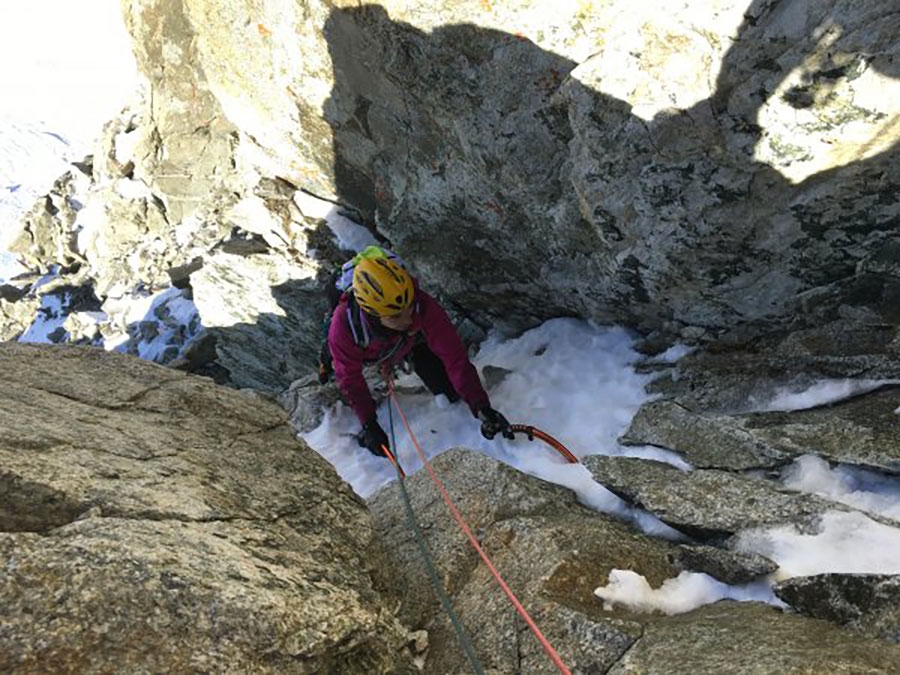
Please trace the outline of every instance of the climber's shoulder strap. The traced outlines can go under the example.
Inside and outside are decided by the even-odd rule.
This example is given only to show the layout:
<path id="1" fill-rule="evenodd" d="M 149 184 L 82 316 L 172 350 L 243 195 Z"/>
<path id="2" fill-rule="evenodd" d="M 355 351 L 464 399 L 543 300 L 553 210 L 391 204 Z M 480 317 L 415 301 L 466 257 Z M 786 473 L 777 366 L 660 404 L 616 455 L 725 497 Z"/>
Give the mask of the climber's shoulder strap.
<path id="1" fill-rule="evenodd" d="M 365 349 L 371 341 L 372 334 L 368 323 L 352 292 L 347 292 L 346 315 L 348 324 L 355 343 L 359 347 Z"/>

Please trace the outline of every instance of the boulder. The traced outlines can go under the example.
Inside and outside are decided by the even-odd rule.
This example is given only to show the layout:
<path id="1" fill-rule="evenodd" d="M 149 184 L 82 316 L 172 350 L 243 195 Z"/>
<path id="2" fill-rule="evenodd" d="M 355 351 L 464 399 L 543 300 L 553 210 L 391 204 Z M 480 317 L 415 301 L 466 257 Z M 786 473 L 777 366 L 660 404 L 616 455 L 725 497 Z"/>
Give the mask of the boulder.
<path id="1" fill-rule="evenodd" d="M 624 524 L 579 505 L 570 491 L 526 475 L 479 453 L 454 448 L 436 458 L 433 465 L 478 539 L 503 576 L 572 671 L 603 672 L 616 662 L 641 634 L 641 623 L 628 610 L 605 611 L 592 591 L 615 568 L 633 568 L 658 585 L 678 572 L 669 561 L 675 546 L 639 533 Z M 554 666 L 520 619 L 461 531 L 423 470 L 406 480 L 411 501 L 441 579 L 486 671 L 500 673 L 555 672 Z M 417 589 L 406 594 L 399 615 L 412 627 L 426 627 L 431 635 L 425 670 L 429 672 L 462 672 L 467 668 L 464 656 L 429 584 L 427 574 L 406 519 L 401 495 L 397 485 L 388 485 L 368 500 L 390 558 L 388 583 L 399 589 Z"/>
<path id="2" fill-rule="evenodd" d="M 207 334 L 215 338 L 216 364 L 229 372 L 230 382 L 240 388 L 252 388 L 271 393 L 278 393 L 288 388 L 291 383 L 315 372 L 322 341 L 322 323 L 327 304 L 322 285 L 316 277 L 317 265 L 311 260 L 296 261 L 265 252 L 249 255 L 240 255 L 219 250 L 206 257 L 203 266 L 190 276 L 194 303 Z"/>
<path id="3" fill-rule="evenodd" d="M 774 468 L 788 460 L 806 454 L 817 454 L 831 461 L 870 468 L 892 474 L 900 473 L 900 445 L 896 433 L 896 411 L 900 405 L 900 386 L 884 385 L 874 390 L 826 405 L 784 412 L 768 412 L 733 415 L 692 412 L 674 401 L 653 401 L 642 406 L 619 441 L 627 445 L 653 445 L 680 452 L 689 463 L 698 467 L 743 470 L 757 468 Z"/>
<path id="4" fill-rule="evenodd" d="M 744 529 L 790 523 L 809 529 L 814 528 L 820 516 L 830 510 L 846 510 L 845 506 L 811 495 L 790 491 L 767 481 L 718 470 L 697 470 L 686 472 L 661 462 L 627 457 L 609 457 L 596 455 L 584 458 L 583 463 L 591 472 L 596 480 L 628 502 L 648 510 L 670 526 L 702 541 L 720 542 Z"/>
<path id="5" fill-rule="evenodd" d="M 900 379 L 900 331 L 896 324 L 833 318 L 810 328 L 756 330 L 749 326 L 740 327 L 698 350 L 681 358 L 647 388 L 650 392 L 661 394 L 693 412 L 734 414 L 759 410 L 782 392 L 800 392 L 823 380 L 845 379 L 854 380 L 881 380 Z"/>
<path id="6" fill-rule="evenodd" d="M 38 298 L 22 296 L 12 301 L 0 298 L 0 341 L 7 341 L 16 339 L 21 336 L 34 321 L 41 303 Z"/>
<path id="7" fill-rule="evenodd" d="M 795 577 L 781 582 L 773 588 L 776 595 L 802 614 L 821 619 L 826 619 L 855 629 L 869 636 L 883 639 L 900 644 L 900 576 L 891 575 L 830 573 L 811 576 Z"/>
<path id="8" fill-rule="evenodd" d="M 5 611 L 0 637 L 0 671 L 84 670 L 176 671 L 233 668 L 263 672 L 406 672 L 412 665 L 406 650 L 407 633 L 389 611 L 391 599 L 380 594 L 370 575 L 384 564 L 370 514 L 328 463 L 294 437 L 280 408 L 203 379 L 99 349 L 0 343 L 0 545 L 0 601 Z"/>
<path id="9" fill-rule="evenodd" d="M 900 406 L 900 386 L 888 385 L 878 390 L 828 405 L 805 410 L 763 413 L 747 417 L 744 421 L 744 428 L 756 437 L 795 457 L 811 451 L 831 461 L 872 468 L 894 474 L 900 473 L 900 438 L 897 433 L 897 410 Z"/>
<path id="10" fill-rule="evenodd" d="M 735 471 L 773 467 L 783 463 L 788 454 L 755 436 L 743 428 L 740 420 L 725 415 L 709 413 L 696 413 L 671 400 L 659 400 L 643 404 L 631 421 L 627 430 L 618 440 L 624 445 L 651 445 L 679 452 L 688 463 L 698 468 L 717 468 Z"/>
<path id="11" fill-rule="evenodd" d="M 17 254 L 21 262 L 29 268 L 46 272 L 54 265 L 68 266 L 85 260 L 78 248 L 75 220 L 83 198 L 90 184 L 89 176 L 77 168 L 68 171 L 55 181 L 47 195 L 37 201 L 31 209 L 16 223 L 12 225 L 12 231 L 5 233 L 8 250 Z"/>
<path id="12" fill-rule="evenodd" d="M 778 564 L 764 556 L 754 553 L 745 553 L 709 546 L 697 546 L 681 545 L 675 555 L 675 564 L 680 570 L 704 573 L 727 584 L 736 585 L 748 583 L 759 577 L 775 572 L 778 568 Z"/>
<path id="13" fill-rule="evenodd" d="M 821 673 L 826 672 L 893 673 L 900 658 L 900 647 L 871 639 L 861 638 L 824 621 L 805 619 L 763 604 L 722 601 L 681 615 L 648 622 L 642 637 L 610 671 L 610 675 L 633 675 L 650 672 L 663 672 L 680 675 L 717 675 L 725 672 L 746 675 L 761 673 Z"/>

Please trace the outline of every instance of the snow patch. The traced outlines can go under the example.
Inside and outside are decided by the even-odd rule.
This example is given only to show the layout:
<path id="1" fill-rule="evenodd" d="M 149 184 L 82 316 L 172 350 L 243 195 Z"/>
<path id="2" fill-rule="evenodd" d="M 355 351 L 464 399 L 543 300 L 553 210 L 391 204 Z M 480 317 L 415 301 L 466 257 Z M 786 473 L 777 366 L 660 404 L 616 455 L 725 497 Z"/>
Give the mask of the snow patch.
<path id="1" fill-rule="evenodd" d="M 28 271 L 25 267 L 19 263 L 16 255 L 6 252 L 0 251 L 0 284 L 4 283 L 18 275 Z"/>
<path id="2" fill-rule="evenodd" d="M 782 482 L 787 488 L 812 493 L 873 513 L 900 520 L 900 480 L 877 472 L 844 465 L 840 465 L 832 469 L 827 461 L 814 455 L 805 455 L 796 459 L 782 474 Z"/>
<path id="3" fill-rule="evenodd" d="M 132 353 L 143 359 L 159 362 L 168 362 L 177 357 L 202 328 L 200 317 L 192 300 L 187 299 L 185 291 L 175 288 L 169 288 L 154 294 L 141 297 L 128 297 L 104 304 L 109 312 L 115 312 L 119 319 L 120 327 L 107 332 L 104 345 L 105 349 Z"/>
<path id="4" fill-rule="evenodd" d="M 760 553 L 781 565 L 776 575 L 779 580 L 793 577 L 829 573 L 900 574 L 900 529 L 881 524 L 860 513 L 831 511 L 823 515 L 818 531 L 813 533 L 802 533 L 796 526 L 786 525 L 768 529 L 757 528 L 739 533 L 735 539 L 737 551 Z"/>
<path id="5" fill-rule="evenodd" d="M 674 363 L 683 357 L 693 352 L 694 349 L 685 345 L 677 344 L 671 347 L 661 354 L 653 358 L 654 361 L 661 361 Z"/>
<path id="6" fill-rule="evenodd" d="M 799 392 L 793 391 L 788 387 L 781 388 L 771 400 L 758 407 L 754 407 L 753 411 L 759 412 L 800 410 L 833 403 L 847 398 L 874 390 L 884 385 L 900 383 L 899 380 L 843 379 L 820 381 Z"/>
<path id="7" fill-rule="evenodd" d="M 311 218 L 325 220 L 327 225 L 337 239 L 339 246 L 343 249 L 358 252 L 371 245 L 378 245 L 378 241 L 368 229 L 342 214 L 334 203 L 318 198 L 298 190 L 294 195 L 294 202 L 304 216 Z"/>
<path id="8" fill-rule="evenodd" d="M 57 343 L 63 340 L 66 335 L 62 328 L 66 318 L 65 309 L 68 303 L 68 293 L 62 298 L 53 294 L 47 294 L 42 297 L 41 305 L 38 311 L 37 317 L 33 322 L 18 339 L 18 342 L 27 343 Z"/>
<path id="9" fill-rule="evenodd" d="M 508 341 L 495 336 L 486 341 L 473 361 L 477 368 L 492 366 L 512 371 L 488 391 L 493 405 L 513 422 L 534 425 L 555 437 L 579 458 L 591 454 L 648 456 L 689 468 L 678 455 L 658 449 L 622 448 L 616 441 L 647 396 L 643 389 L 651 376 L 637 374 L 631 366 L 638 359 L 629 332 L 619 328 L 604 328 L 573 319 L 555 319 Z M 405 375 L 397 380 L 400 403 L 429 459 L 453 447 L 465 447 L 484 453 L 529 474 L 571 488 L 582 503 L 597 510 L 630 520 L 643 530 L 679 541 L 682 536 L 648 513 L 633 508 L 595 481 L 585 466 L 568 464 L 556 451 L 539 440 L 529 441 L 523 436 L 489 441 L 481 436 L 479 424 L 462 401 L 441 409 L 414 375 Z M 302 437 L 327 459 L 363 498 L 396 477 L 391 464 L 359 447 L 354 437 L 360 424 L 350 409 L 341 403 L 326 413 L 322 425 Z M 409 476 L 422 468 L 422 463 L 394 410 L 395 448 L 402 465 Z M 382 404 L 378 414 L 380 424 L 391 435 L 391 418 L 387 404 Z"/>
<path id="10" fill-rule="evenodd" d="M 608 585 L 599 587 L 594 591 L 595 595 L 604 601 L 604 609 L 611 610 L 615 604 L 623 605 L 634 611 L 643 612 L 659 612 L 670 615 L 685 613 L 701 606 L 725 599 L 744 601 L 760 601 L 779 606 L 785 605 L 776 598 L 765 580 L 738 586 L 732 586 L 719 581 L 706 574 L 684 571 L 674 578 L 668 579 L 657 589 L 652 588 L 645 577 L 630 570 L 614 569 L 608 574 Z"/>

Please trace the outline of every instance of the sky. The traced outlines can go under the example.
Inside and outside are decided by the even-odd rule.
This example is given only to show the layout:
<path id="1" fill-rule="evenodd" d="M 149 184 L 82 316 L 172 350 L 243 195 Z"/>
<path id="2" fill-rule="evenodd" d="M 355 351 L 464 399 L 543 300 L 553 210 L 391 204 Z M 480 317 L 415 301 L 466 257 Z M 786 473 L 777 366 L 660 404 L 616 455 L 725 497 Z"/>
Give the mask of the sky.
<path id="1" fill-rule="evenodd" d="M 83 157 L 105 121 L 117 114 L 136 85 L 136 74 L 116 2 L 32 0 L 28 3 L 5 3 L 0 28 L 0 57 L 17 67 L 0 71 L 0 282 L 16 269 L 3 250 L 3 232 L 66 168 L 66 162 Z M 648 397 L 644 390 L 649 376 L 635 372 L 634 336 L 625 329 L 571 319 L 554 319 L 512 340 L 491 335 L 473 360 L 480 369 L 489 365 L 509 372 L 488 387 L 493 405 L 515 423 L 531 424 L 555 436 L 579 457 L 595 454 L 634 456 L 668 463 L 686 472 L 693 469 L 679 454 L 655 447 L 621 447 L 616 440 Z M 737 538 L 740 549 L 764 553 L 782 566 L 771 578 L 741 586 L 729 586 L 702 574 L 685 572 L 654 589 L 633 570 L 613 570 L 607 579 L 597 579 L 596 595 L 607 605 L 623 604 L 640 611 L 679 613 L 722 598 L 753 599 L 779 604 L 771 592 L 771 582 L 792 576 L 830 571 L 900 573 L 900 528 L 880 524 L 862 514 L 834 511 L 824 518 L 822 531 L 812 536 L 788 526 L 742 532 Z M 587 507 L 625 519 L 649 534 L 680 542 L 680 535 L 647 512 L 631 507 L 596 482 L 582 465 L 569 465 L 541 441 L 484 439 L 467 406 L 425 393 L 413 374 L 398 380 L 399 400 L 429 457 L 459 445 L 482 452 L 527 473 L 571 488 Z M 812 454 L 794 461 L 782 480 L 785 488 L 816 494 L 893 519 L 900 519 L 900 480 L 844 466 L 834 467 Z M 319 427 L 303 436 L 364 498 L 392 482 L 395 472 L 386 459 L 374 457 L 355 443 L 358 421 L 347 407 L 338 403 Z M 139 351 L 141 358 L 158 358 L 167 331 L 196 320 L 196 308 L 179 290 L 172 289 L 135 301 L 120 313 L 130 322 L 162 315 L 159 341 L 146 343 Z M 831 380 L 819 382 L 801 392 L 781 391 L 769 401 L 758 402 L 759 410 L 799 409 L 837 400 L 881 384 L 870 381 Z M 359 250 L 373 241 L 369 233 L 342 215 L 333 204 L 298 194 L 297 204 L 305 214 L 324 218 L 347 249 Z M 47 296 L 42 315 L 21 339 L 41 343 L 66 319 L 65 300 Z M 399 420 L 395 416 L 396 451 L 408 474 L 422 466 Z M 121 332 L 102 341 L 107 350 L 121 348 Z M 689 351 L 677 345 L 663 357 L 673 362 Z M 379 412 L 382 427 L 391 429 L 385 405 Z"/>

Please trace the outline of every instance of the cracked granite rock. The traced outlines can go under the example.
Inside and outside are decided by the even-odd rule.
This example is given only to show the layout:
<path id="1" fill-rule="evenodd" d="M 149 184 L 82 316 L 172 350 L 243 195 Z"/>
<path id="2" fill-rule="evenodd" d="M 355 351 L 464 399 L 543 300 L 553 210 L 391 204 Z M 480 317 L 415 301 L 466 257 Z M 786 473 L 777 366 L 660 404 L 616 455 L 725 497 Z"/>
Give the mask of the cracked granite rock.
<path id="1" fill-rule="evenodd" d="M 370 514 L 329 464 L 292 435 L 281 408 L 197 377 L 100 349 L 0 343 L 0 585 L 4 618 L 0 633 L 0 671 L 213 671 L 224 667 L 249 672 L 404 672 L 411 665 L 406 648 L 406 632 L 387 609 L 392 603 L 376 590 L 369 573 L 382 560 Z"/>
<path id="2" fill-rule="evenodd" d="M 125 12 L 138 60 L 154 91 L 144 134 L 150 139 L 135 165 L 177 220 L 219 183 L 232 155 L 259 173 L 351 208 L 372 224 L 435 286 L 482 324 L 521 330 L 549 317 L 574 315 L 698 341 L 739 325 L 850 315 L 860 322 L 895 321 L 900 283 L 892 256 L 900 207 L 899 127 L 894 106 L 900 78 L 899 16 L 892 0 L 831 0 L 791 3 L 735 0 L 665 7 L 621 0 L 599 3 L 542 3 L 523 0 L 433 3 L 399 0 L 368 4 L 306 0 L 293 3 L 135 0 Z"/>

